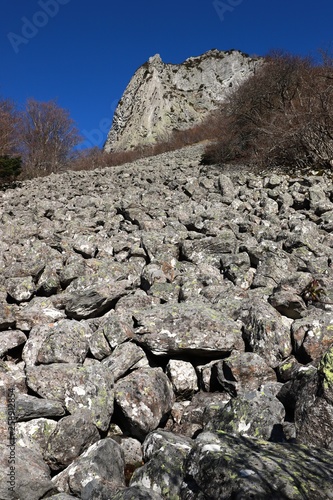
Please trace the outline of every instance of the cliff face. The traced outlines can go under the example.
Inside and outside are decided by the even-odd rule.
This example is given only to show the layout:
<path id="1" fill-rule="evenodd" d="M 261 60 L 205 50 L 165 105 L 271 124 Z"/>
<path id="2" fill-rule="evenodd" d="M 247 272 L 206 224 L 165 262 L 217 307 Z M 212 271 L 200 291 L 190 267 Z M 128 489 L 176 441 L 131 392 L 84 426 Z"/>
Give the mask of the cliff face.
<path id="1" fill-rule="evenodd" d="M 209 111 L 215 109 L 218 105 L 236 85 L 253 73 L 260 60 L 259 58 L 252 58 L 241 52 L 233 50 L 225 52 L 214 49 L 207 52 L 200 56 L 187 58 L 182 64 L 167 64 L 163 62 L 158 54 L 152 57 L 135 72 L 118 104 L 113 121 L 105 146 L 107 152 L 113 151 L 128 150 L 140 145 L 152 144 L 158 140 L 165 139 L 173 129 L 186 129 L 198 123 L 204 119 Z"/>

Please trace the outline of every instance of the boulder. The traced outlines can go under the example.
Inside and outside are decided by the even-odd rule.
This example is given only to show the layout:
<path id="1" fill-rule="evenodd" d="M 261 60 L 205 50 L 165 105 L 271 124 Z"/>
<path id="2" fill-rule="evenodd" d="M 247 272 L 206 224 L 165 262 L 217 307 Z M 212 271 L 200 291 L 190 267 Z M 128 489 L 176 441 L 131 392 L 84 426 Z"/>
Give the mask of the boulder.
<path id="1" fill-rule="evenodd" d="M 48 439 L 46 448 L 44 452 L 44 459 L 51 469 L 56 471 L 63 469 L 76 459 L 80 455 L 91 445 L 100 439 L 100 435 L 97 428 L 94 424 L 90 410 L 81 409 L 80 411 L 65 417 L 60 420 L 50 435 Z"/>
<path id="2" fill-rule="evenodd" d="M 52 493 L 54 489 L 50 474 L 50 470 L 44 461 L 41 453 L 35 450 L 15 444 L 11 445 L 0 443 L 0 498 L 4 500 L 10 500 L 17 498 L 24 500 L 40 500 L 44 495 Z"/>
<path id="3" fill-rule="evenodd" d="M 131 435 L 141 440 L 143 440 L 148 433 L 157 428 L 162 420 L 166 418 L 168 413 L 171 409 L 174 401 L 174 395 L 170 381 L 160 368 L 142 368 L 133 372 L 115 384 L 115 402 L 121 413 L 121 424 Z"/>
<path id="4" fill-rule="evenodd" d="M 192 440 L 187 438 L 163 431 L 158 430 L 149 434 L 143 444 L 144 457 L 147 463 L 135 471 L 130 482 L 130 486 L 145 486 L 165 498 L 179 498 L 181 485 L 184 472 L 184 463 L 186 458 L 192 447 Z"/>
<path id="5" fill-rule="evenodd" d="M 185 465 L 185 476 L 180 498 L 193 499 L 217 498 L 221 499 L 240 498 L 257 498 L 278 500 L 282 498 L 295 499 L 301 499 L 305 496 L 314 500 L 322 498 L 332 498 L 332 473 L 330 465 L 332 458 L 332 452 L 318 448 L 308 448 L 301 446 L 268 442 L 242 436 L 236 436 L 223 432 L 218 435 L 208 432 L 203 432 L 196 440 L 187 458 Z"/>
<path id="6" fill-rule="evenodd" d="M 65 411 L 63 406 L 60 402 L 43 398 L 39 398 L 26 394 L 17 394 L 15 401 L 15 405 L 16 419 L 18 422 L 37 418 L 57 417 L 61 417 L 65 415 Z"/>
<path id="7" fill-rule="evenodd" d="M 143 347 L 150 350 L 154 355 L 189 355 L 212 356 L 225 355 L 236 349 L 244 350 L 240 324 L 208 306 L 204 302 L 197 302 L 173 304 L 166 304 L 159 308 L 152 308 L 134 313 L 137 327 L 135 331 L 135 340 Z"/>
<path id="8" fill-rule="evenodd" d="M 64 493 L 71 493 L 80 498 L 97 498 L 96 493 L 106 488 L 109 495 L 116 493 L 118 489 L 125 486 L 124 471 L 124 460 L 121 448 L 116 442 L 109 438 L 105 438 L 96 442 L 92 445 L 64 470 L 52 479 L 54 486 Z"/>
<path id="9" fill-rule="evenodd" d="M 248 436 L 266 440 L 279 441 L 283 440 L 282 424 L 285 416 L 285 409 L 279 400 L 271 394 L 257 391 L 250 391 L 231 399 L 227 404 L 217 405 L 206 408 L 203 418 L 205 424 L 204 429 L 208 431 L 218 432 L 226 432 L 231 434 Z"/>
<path id="10" fill-rule="evenodd" d="M 29 387 L 42 397 L 60 402 L 71 414 L 83 408 L 91 409 L 92 419 L 99 430 L 106 431 L 109 425 L 111 417 L 113 413 L 113 397 L 114 399 L 113 377 L 112 373 L 108 372 L 99 362 L 86 366 L 70 363 L 53 363 L 49 365 L 41 365 L 28 368 L 27 373 L 27 382 Z"/>
<path id="11" fill-rule="evenodd" d="M 233 397 L 245 391 L 258 390 L 261 385 L 268 381 L 276 381 L 276 375 L 273 369 L 269 367 L 262 357 L 253 352 L 233 352 L 230 356 L 216 363 L 215 365 L 217 372 L 217 379 L 224 391 L 229 392 Z"/>

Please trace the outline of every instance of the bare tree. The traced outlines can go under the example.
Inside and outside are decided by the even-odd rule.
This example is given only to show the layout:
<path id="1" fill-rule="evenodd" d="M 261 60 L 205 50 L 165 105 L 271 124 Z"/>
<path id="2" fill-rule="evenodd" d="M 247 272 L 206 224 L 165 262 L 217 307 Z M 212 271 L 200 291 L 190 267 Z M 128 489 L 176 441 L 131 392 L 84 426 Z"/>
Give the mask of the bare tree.
<path id="1" fill-rule="evenodd" d="M 29 175 L 45 175 L 53 171 L 58 172 L 64 168 L 71 157 L 74 148 L 81 140 L 77 129 L 67 110 L 60 108 L 55 101 L 44 102 L 40 102 L 33 99 L 28 99 L 25 111 L 21 114 L 21 130 L 22 152 L 25 172 Z"/>
<path id="2" fill-rule="evenodd" d="M 10 100 L 6 99 L 0 99 L 0 156 L 4 156 L 7 155 L 12 156 L 17 153 L 18 139 L 17 124 L 18 126 L 18 116 L 16 112 L 14 104 Z"/>

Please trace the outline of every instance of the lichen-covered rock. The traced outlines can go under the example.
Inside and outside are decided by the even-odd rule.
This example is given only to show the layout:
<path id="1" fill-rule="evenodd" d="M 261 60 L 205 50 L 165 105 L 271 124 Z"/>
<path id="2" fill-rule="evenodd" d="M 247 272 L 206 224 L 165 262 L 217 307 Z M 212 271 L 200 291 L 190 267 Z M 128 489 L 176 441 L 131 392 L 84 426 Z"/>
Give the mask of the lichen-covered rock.
<path id="1" fill-rule="evenodd" d="M 15 444 L 15 451 L 9 447 L 8 443 L 4 444 L 0 443 L 0 499 L 5 500 L 19 499 L 26 500 L 39 500 L 45 495 L 52 492 L 54 488 L 50 475 L 50 471 L 43 459 L 42 455 L 38 451 Z M 12 462 L 14 453 L 15 462 Z"/>
<path id="2" fill-rule="evenodd" d="M 65 309 L 67 317 L 79 320 L 93 317 L 107 311 L 111 306 L 111 304 L 122 296 L 126 294 L 130 286 L 129 282 L 126 280 L 119 281 L 107 280 L 96 278 L 89 279 L 85 278 L 77 278 L 67 287 L 65 294 Z"/>
<path id="3" fill-rule="evenodd" d="M 137 439 L 125 436 L 122 434 L 119 436 L 113 436 L 111 432 L 110 437 L 120 444 L 121 447 L 124 454 L 125 468 L 129 473 L 137 468 L 143 464 L 143 456 L 141 442 Z"/>
<path id="4" fill-rule="evenodd" d="M 286 382 L 292 379 L 295 374 L 299 371 L 302 366 L 293 355 L 284 360 L 278 365 L 276 369 L 278 377 L 282 382 Z"/>
<path id="5" fill-rule="evenodd" d="M 64 363 L 83 363 L 89 348 L 89 338 L 92 333 L 88 325 L 84 323 L 73 320 L 61 320 L 55 324 L 55 326 L 49 329 L 38 350 L 36 362 L 39 364 Z"/>
<path id="6" fill-rule="evenodd" d="M 242 315 L 242 319 L 244 324 L 244 340 L 249 349 L 262 357 L 270 367 L 275 368 L 281 361 L 289 356 L 292 352 L 292 348 L 290 338 L 290 332 L 291 320 L 281 315 L 271 306 L 267 303 L 262 303 L 262 301 L 254 300 L 245 305 Z"/>
<path id="7" fill-rule="evenodd" d="M 293 322 L 291 330 L 293 346 L 296 357 L 306 363 L 318 359 L 333 343 L 333 312 L 327 312 L 323 315 L 320 311 L 314 311 L 312 314 Z"/>
<path id="8" fill-rule="evenodd" d="M 281 314 L 289 318 L 296 319 L 301 318 L 306 309 L 305 304 L 301 297 L 297 294 L 296 290 L 291 287 L 287 288 L 284 284 L 282 288 L 278 287 L 270 297 L 269 301 L 272 306 Z"/>
<path id="9" fill-rule="evenodd" d="M 174 395 L 171 383 L 161 368 L 143 368 L 133 372 L 115 384 L 115 401 L 122 414 L 121 425 L 135 437 L 141 440 L 151 431 L 157 428 L 161 421 L 171 409 L 174 401 Z"/>
<path id="10" fill-rule="evenodd" d="M 332 499 L 332 473 L 331 464 L 333 456 L 331 451 L 294 445 L 284 445 L 232 435 L 222 432 L 218 435 L 208 432 L 203 432 L 196 440 L 192 449 L 187 458 L 185 468 L 186 473 L 180 495 L 182 499 L 191 500 L 203 500 L 208 497 L 221 499 L 240 498 L 277 499 L 286 498 L 295 500 L 307 498 L 317 500 L 323 498 Z"/>
<path id="11" fill-rule="evenodd" d="M 141 368 L 145 366 L 149 366 L 147 358 L 143 349 L 136 345 L 131 342 L 127 342 L 121 344 L 116 347 L 110 356 L 103 360 L 102 364 L 113 374 L 115 381 L 124 376 L 128 372 L 138 368 Z"/>
<path id="12" fill-rule="evenodd" d="M 285 410 L 283 406 L 277 398 L 270 394 L 266 394 L 258 391 L 251 391 L 232 399 L 225 405 L 208 406 L 204 415 L 205 430 L 216 432 L 224 432 L 267 440 L 281 440 L 280 436 L 285 415 Z"/>
<path id="13" fill-rule="evenodd" d="M 222 313 L 212 309 L 202 302 L 197 302 L 173 304 L 166 304 L 159 308 L 153 308 L 135 313 L 137 325 L 135 338 L 138 343 L 156 355 L 190 354 L 194 355 L 209 356 L 214 352 L 214 356 L 225 355 L 235 349 L 243 350 L 243 343 L 240 323 L 226 317 Z"/>
<path id="14" fill-rule="evenodd" d="M 80 455 L 91 445 L 100 439 L 100 435 L 97 428 L 94 424 L 90 410 L 80 409 L 80 411 L 65 417 L 60 420 L 50 435 L 44 453 L 44 458 L 46 462 L 52 470 L 56 470 L 63 469 L 71 463 L 74 459 Z"/>
<path id="15" fill-rule="evenodd" d="M 159 494 L 164 498 L 180 498 L 180 489 L 184 472 L 184 462 L 192 447 L 192 440 L 187 438 L 163 431 L 158 430 L 149 434 L 143 443 L 144 457 L 147 462 L 144 466 L 136 470 L 133 475 L 130 482 L 130 486 L 134 486 L 139 485 L 148 487 L 151 490 Z"/>
<path id="16" fill-rule="evenodd" d="M 11 298 L 17 302 L 22 302 L 29 301 L 35 293 L 36 289 L 35 285 L 31 276 L 22 278 L 18 277 L 8 278 L 6 281 L 6 289 L 8 294 Z"/>
<path id="17" fill-rule="evenodd" d="M 219 232 L 217 236 L 191 240 L 185 240 L 182 245 L 181 249 L 182 257 L 187 260 L 196 264 L 199 264 L 203 262 L 207 262 L 219 268 L 220 264 L 221 254 L 227 253 L 231 253 L 235 250 L 236 244 L 236 239 L 235 234 L 230 230 L 226 229 L 220 232 Z"/>
<path id="18" fill-rule="evenodd" d="M 126 342 L 134 337 L 134 332 L 132 327 L 132 323 L 125 319 L 119 314 L 111 314 L 103 318 L 99 326 L 98 331 L 102 333 L 105 337 L 112 350 L 113 350 L 119 345 Z M 136 299 L 133 300 L 136 302 Z"/>
<path id="19" fill-rule="evenodd" d="M 15 312 L 16 327 L 21 330 L 29 332 L 34 326 L 44 326 L 57 321 L 65 317 L 65 312 L 54 305 L 54 304 L 51 298 L 35 297 L 32 300 Z"/>
<path id="20" fill-rule="evenodd" d="M 295 412 L 296 437 L 298 441 L 307 445 L 333 449 L 333 382 L 332 378 L 333 368 L 333 348 L 330 348 L 321 359 L 318 370 L 313 369 L 307 377 L 303 377 L 302 385 L 298 387 L 298 393 L 296 397 Z"/>
<path id="21" fill-rule="evenodd" d="M 222 388 L 227 392 L 234 396 L 244 391 L 254 390 L 258 390 L 261 385 L 268 381 L 276 381 L 276 375 L 273 369 L 268 366 L 264 360 L 258 354 L 250 352 L 233 352 L 230 356 L 221 361 L 217 362 L 215 366 L 217 371 L 217 379 Z"/>
<path id="22" fill-rule="evenodd" d="M 121 448 L 116 442 L 109 438 L 105 438 L 96 442 L 92 445 L 70 465 L 63 471 L 53 478 L 53 484 L 61 491 L 67 493 L 71 493 L 80 498 L 85 495 L 84 490 L 96 489 L 97 486 L 101 487 L 103 483 L 108 485 L 108 494 L 115 493 L 120 488 L 125 486 L 124 469 L 124 460 Z M 94 481 L 96 483 L 89 484 Z M 92 496 L 86 498 L 92 498 Z"/>
<path id="23" fill-rule="evenodd" d="M 174 360 L 170 359 L 166 368 L 166 372 L 170 379 L 172 383 L 173 389 L 175 394 L 179 396 L 189 396 L 198 391 L 198 381 L 196 372 L 193 366 L 190 362 L 179 360 Z"/>
<path id="24" fill-rule="evenodd" d="M 9 331 L 4 331 L 0 332 L 0 357 L 7 353 L 9 350 L 19 346 L 23 344 L 27 341 L 27 337 L 26 336 L 22 331 L 18 330 L 7 330 Z"/>
<path id="25" fill-rule="evenodd" d="M 15 405 L 16 419 L 18 422 L 37 418 L 56 417 L 61 417 L 65 415 L 65 411 L 63 406 L 60 402 L 47 399 L 43 398 L 39 398 L 26 394 L 20 394 L 20 393 L 16 395 L 15 401 Z"/>
<path id="26" fill-rule="evenodd" d="M 42 365 L 29 367 L 27 371 L 27 380 L 28 386 L 42 397 L 48 398 L 58 401 L 65 406 L 70 413 L 78 411 L 82 408 L 88 408 L 91 412 L 93 421 L 98 428 L 103 431 L 107 430 L 113 411 L 114 387 L 113 375 L 105 369 L 100 363 L 86 366 L 70 363 L 53 363 L 49 365 Z"/>
<path id="27" fill-rule="evenodd" d="M 45 418 L 35 418 L 26 422 L 18 422 L 15 427 L 17 443 L 18 445 L 36 450 L 43 455 L 47 445 L 48 440 L 50 436 L 55 429 L 57 422 L 53 420 Z"/>
<path id="28" fill-rule="evenodd" d="M 0 301 L 0 331 L 5 330 L 13 326 L 15 322 L 15 318 L 13 314 L 12 307 L 6 303 L 1 300 Z"/>

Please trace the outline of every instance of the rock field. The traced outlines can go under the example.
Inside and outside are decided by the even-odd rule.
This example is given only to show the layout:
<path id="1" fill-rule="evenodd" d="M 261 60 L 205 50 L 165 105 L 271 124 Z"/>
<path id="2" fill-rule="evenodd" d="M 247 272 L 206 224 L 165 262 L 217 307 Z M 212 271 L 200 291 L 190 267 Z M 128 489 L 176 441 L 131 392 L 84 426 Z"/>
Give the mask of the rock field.
<path id="1" fill-rule="evenodd" d="M 91 172 L 69 172 L 29 181 L 0 193 L 0 500 L 80 499 L 85 500 L 180 500 L 244 499 L 267 500 L 294 499 L 319 500 L 333 499 L 333 299 L 333 185 L 330 176 L 301 176 L 199 165 L 203 144 L 120 166 Z"/>

